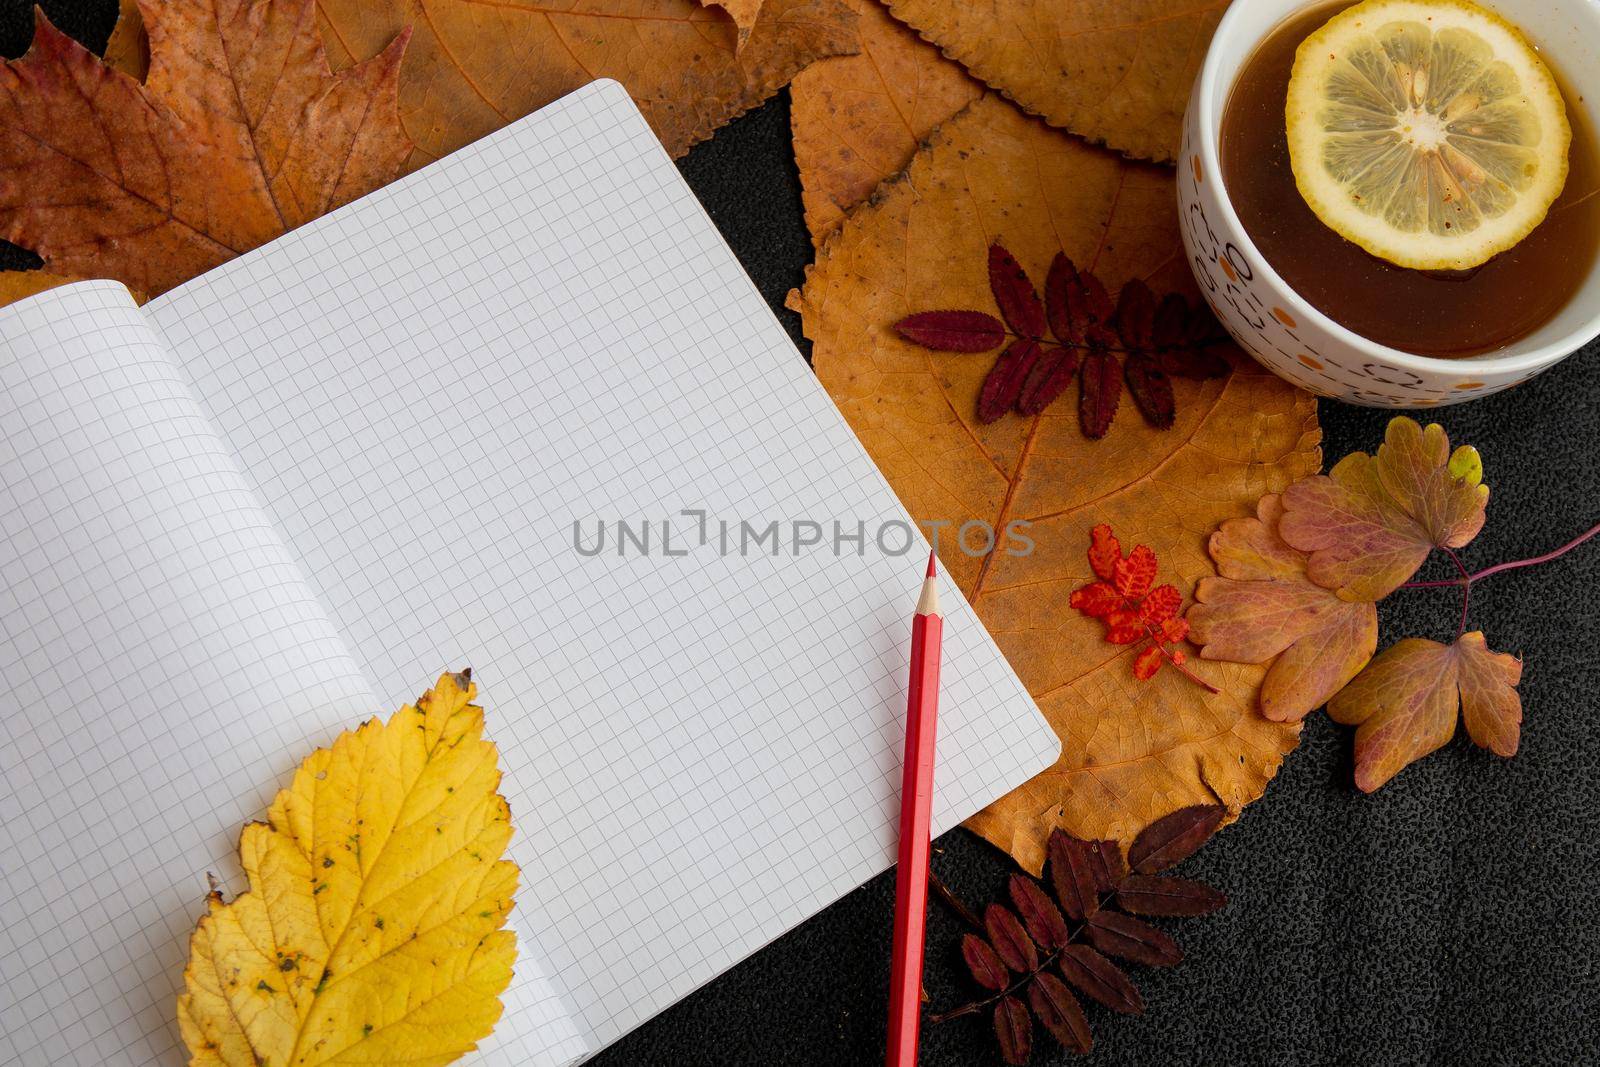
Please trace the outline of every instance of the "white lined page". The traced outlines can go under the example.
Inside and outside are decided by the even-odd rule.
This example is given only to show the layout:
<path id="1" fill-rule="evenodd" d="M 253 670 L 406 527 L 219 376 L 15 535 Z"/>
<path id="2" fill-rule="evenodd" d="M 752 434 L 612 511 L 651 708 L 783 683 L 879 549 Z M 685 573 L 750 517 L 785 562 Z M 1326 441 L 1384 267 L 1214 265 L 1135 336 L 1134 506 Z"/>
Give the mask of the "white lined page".
<path id="1" fill-rule="evenodd" d="M 516 832 L 510 851 L 525 873 L 517 907 L 591 1046 L 606 1044 L 888 866 L 894 855 L 909 619 L 922 571 L 916 553 L 724 555 L 702 544 L 684 556 L 583 556 L 573 546 L 573 521 L 661 519 L 691 507 L 737 521 L 907 522 L 907 516 L 618 85 L 600 81 L 425 169 L 177 289 L 147 306 L 343 634 L 386 700 L 409 693 L 438 666 L 473 665 L 503 758 Z M 942 831 L 1054 762 L 1058 742 L 959 593 L 949 585 L 936 824 Z"/>

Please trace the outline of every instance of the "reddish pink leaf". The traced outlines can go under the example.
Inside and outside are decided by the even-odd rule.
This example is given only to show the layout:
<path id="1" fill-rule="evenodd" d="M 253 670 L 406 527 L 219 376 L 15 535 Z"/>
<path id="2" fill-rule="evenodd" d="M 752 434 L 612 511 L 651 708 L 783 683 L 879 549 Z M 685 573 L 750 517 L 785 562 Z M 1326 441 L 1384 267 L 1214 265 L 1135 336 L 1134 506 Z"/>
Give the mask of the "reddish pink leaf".
<path id="1" fill-rule="evenodd" d="M 1027 1007 L 1022 1001 L 1013 996 L 1006 996 L 997 1003 L 993 1022 L 1002 1057 L 1006 1063 L 1014 1065 L 1026 1065 L 1031 1057 L 1032 1019 Z"/>
<path id="2" fill-rule="evenodd" d="M 1092 1034 L 1080 1004 L 1065 983 L 1049 972 L 1040 972 L 1028 990 L 1029 1003 L 1041 1024 L 1062 1046 L 1072 1051 L 1086 1053 L 1092 1046 Z"/>
<path id="3" fill-rule="evenodd" d="M 1132 672 L 1135 678 L 1142 681 L 1151 679 L 1159 672 L 1164 658 L 1158 646 L 1152 645 L 1146 647 L 1137 654 L 1134 661 Z"/>
<path id="4" fill-rule="evenodd" d="M 1104 908 L 1090 919 L 1086 934 L 1090 943 L 1103 953 L 1146 965 L 1162 967 L 1175 965 L 1182 960 L 1182 952 L 1174 940 L 1164 932 L 1138 919 Z"/>
<path id="5" fill-rule="evenodd" d="M 1128 876 L 1117 889 L 1116 902 L 1127 911 L 1150 916 L 1194 916 L 1212 913 L 1226 904 L 1224 894 L 1201 882 L 1172 876 L 1154 876 L 1134 874 Z"/>
<path id="6" fill-rule="evenodd" d="M 1099 907 L 1099 898 L 1090 846 L 1058 829 L 1050 835 L 1047 847 L 1052 882 L 1056 895 L 1067 915 L 1076 920 L 1082 920 L 1093 914 Z"/>
<path id="7" fill-rule="evenodd" d="M 1358 451 L 1345 457 L 1326 475 L 1303 479 L 1284 490 L 1278 533 L 1287 544 L 1310 555 L 1305 568 L 1312 582 L 1335 591 L 1346 601 L 1377 601 L 1409 579 L 1434 548 L 1459 548 L 1474 538 L 1483 525 L 1489 490 L 1482 482 L 1482 463 L 1475 449 L 1464 446 L 1451 453 L 1447 433 L 1437 424 L 1424 428 L 1412 419 L 1398 416 L 1389 423 L 1385 442 L 1374 457 Z"/>
<path id="8" fill-rule="evenodd" d="M 944 310 L 917 313 L 900 320 L 894 327 L 903 337 L 914 343 L 933 350 L 969 353 L 987 352 L 1001 345 L 1005 339 L 1004 323 L 988 314 L 978 311 Z"/>
<path id="9" fill-rule="evenodd" d="M 1042 412 L 1064 392 L 1076 374 L 1079 364 L 1079 355 L 1074 349 L 1052 348 L 1037 362 L 1024 385 L 1017 406 L 1019 413 L 1029 416 Z"/>
<path id="10" fill-rule="evenodd" d="M 1275 532 L 1283 510 L 1279 496 L 1269 495 L 1259 501 L 1256 518 L 1226 520 L 1211 536 L 1208 548 L 1221 576 L 1202 578 L 1187 616 L 1204 659 L 1270 664 L 1258 701 L 1262 714 L 1275 721 L 1298 721 L 1342 689 L 1374 655 L 1377 638 L 1377 611 L 1373 603 L 1352 603 L 1312 582 L 1306 573 L 1306 556 L 1285 543 Z"/>
<path id="11" fill-rule="evenodd" d="M 1038 342 L 1028 337 L 1012 342 L 996 361 L 985 380 L 980 392 L 977 415 L 981 423 L 993 423 L 1017 404 L 1026 380 L 1042 353 Z"/>
<path id="12" fill-rule="evenodd" d="M 1177 864 L 1192 854 L 1213 835 L 1227 811 L 1220 805 L 1195 805 L 1181 808 L 1152 823 L 1137 835 L 1129 850 L 1128 862 L 1140 874 L 1153 874 Z"/>
<path id="13" fill-rule="evenodd" d="M 1027 932 L 1038 944 L 1047 950 L 1058 948 L 1069 942 L 1069 932 L 1065 920 L 1056 904 L 1034 880 L 1022 874 L 1012 874 L 1008 885 L 1009 893 L 1022 919 Z"/>
<path id="14" fill-rule="evenodd" d="M 1062 950 L 1059 962 L 1062 973 L 1069 983 L 1090 997 L 1112 1010 L 1127 1014 L 1142 1014 L 1144 1009 L 1142 998 L 1133 983 L 1119 967 L 1093 948 L 1086 945 L 1073 944 Z"/>
<path id="15" fill-rule="evenodd" d="M 1015 332 L 1025 337 L 1037 339 L 1044 333 L 1045 323 L 1044 308 L 1030 279 L 1013 255 L 1002 246 L 996 244 L 989 247 L 988 270 L 991 290 L 1005 320 Z"/>
<path id="16" fill-rule="evenodd" d="M 1131 352 L 1124 360 L 1124 372 L 1129 392 L 1141 412 L 1150 424 L 1159 429 L 1169 429 L 1175 422 L 1176 402 L 1171 382 L 1167 374 L 1152 357 Z"/>
<path id="17" fill-rule="evenodd" d="M 1078 271 L 1070 259 L 1062 253 L 1056 253 L 1048 272 L 1045 291 L 1045 307 L 1051 331 L 1057 340 L 1065 344 L 1082 344 L 1083 336 L 1078 324 L 1074 323 L 1070 305 L 1070 291 L 1078 282 Z"/>
<path id="18" fill-rule="evenodd" d="M 961 942 L 961 953 L 975 981 L 985 988 L 998 991 L 1005 988 L 1009 981 L 1009 975 L 1006 967 L 996 952 L 986 941 L 974 934 L 965 934 Z"/>
<path id="19" fill-rule="evenodd" d="M 1038 958 L 1035 946 L 1015 914 L 1001 904 L 990 904 L 984 914 L 984 923 L 989 942 L 1005 965 L 1013 971 L 1027 974 L 1038 967 Z"/>
<path id="20" fill-rule="evenodd" d="M 1512 656 L 1489 651 L 1481 632 L 1466 633 L 1451 646 L 1420 638 L 1405 639 L 1386 649 L 1328 704 L 1329 715 L 1341 724 L 1356 725 L 1356 786 L 1369 793 L 1383 785 L 1400 770 L 1445 744 L 1455 733 L 1458 708 L 1464 706 L 1469 732 L 1476 742 L 1504 756 L 1516 752 L 1522 714 L 1516 687 L 1521 678 L 1521 663 Z"/>
<path id="21" fill-rule="evenodd" d="M 1181 641 L 1187 638 L 1190 632 L 1190 624 L 1186 619 L 1178 618 L 1164 620 L 1159 629 L 1161 640 L 1165 643 L 1171 643 Z M 1174 655 L 1182 656 L 1182 652 Z"/>
<path id="22" fill-rule="evenodd" d="M 1107 351 L 1097 348 L 1089 351 L 1083 361 L 1080 376 L 1080 397 L 1079 412 L 1081 429 L 1087 438 L 1102 439 L 1109 430 L 1119 405 L 1122 388 L 1122 378 L 1115 358 Z"/>
<path id="23" fill-rule="evenodd" d="M 1144 545 L 1137 545 L 1126 557 L 1115 564 L 1113 578 L 1117 591 L 1125 597 L 1132 599 L 1142 598 L 1150 592 L 1158 569 L 1158 562 L 1153 550 Z"/>

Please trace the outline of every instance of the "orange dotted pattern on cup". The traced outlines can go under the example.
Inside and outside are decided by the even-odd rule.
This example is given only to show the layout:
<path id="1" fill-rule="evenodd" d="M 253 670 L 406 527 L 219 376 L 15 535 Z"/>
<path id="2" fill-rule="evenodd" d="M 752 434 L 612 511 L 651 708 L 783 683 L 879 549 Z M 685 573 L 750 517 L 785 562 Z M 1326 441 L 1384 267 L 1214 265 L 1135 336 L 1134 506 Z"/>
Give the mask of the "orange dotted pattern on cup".
<path id="1" fill-rule="evenodd" d="M 1313 370 L 1322 370 L 1324 365 L 1319 361 L 1309 356 L 1302 353 L 1296 357 L 1301 364 Z"/>
<path id="2" fill-rule="evenodd" d="M 1297 328 L 1298 324 L 1296 320 L 1283 308 L 1276 306 L 1272 308 L 1272 315 L 1281 323 L 1291 329 Z"/>

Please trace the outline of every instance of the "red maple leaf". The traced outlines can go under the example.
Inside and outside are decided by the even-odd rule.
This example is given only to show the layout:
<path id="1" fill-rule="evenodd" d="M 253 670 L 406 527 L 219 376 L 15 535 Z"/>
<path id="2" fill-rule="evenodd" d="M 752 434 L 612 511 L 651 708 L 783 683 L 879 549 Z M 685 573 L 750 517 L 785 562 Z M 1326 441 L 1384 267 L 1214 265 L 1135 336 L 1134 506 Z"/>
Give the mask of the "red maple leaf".
<path id="1" fill-rule="evenodd" d="M 1183 597 L 1173 584 L 1154 585 L 1158 570 L 1158 556 L 1146 545 L 1137 545 L 1126 556 L 1110 526 L 1101 523 L 1092 529 L 1088 559 L 1098 580 L 1071 593 L 1070 605 L 1089 617 L 1100 619 L 1106 624 L 1106 640 L 1117 645 L 1142 645 L 1133 661 L 1133 676 L 1144 681 L 1156 675 L 1165 661 L 1211 692 L 1219 691 L 1186 668 L 1187 654 L 1174 646 L 1188 637 L 1189 623 L 1178 615 Z"/>

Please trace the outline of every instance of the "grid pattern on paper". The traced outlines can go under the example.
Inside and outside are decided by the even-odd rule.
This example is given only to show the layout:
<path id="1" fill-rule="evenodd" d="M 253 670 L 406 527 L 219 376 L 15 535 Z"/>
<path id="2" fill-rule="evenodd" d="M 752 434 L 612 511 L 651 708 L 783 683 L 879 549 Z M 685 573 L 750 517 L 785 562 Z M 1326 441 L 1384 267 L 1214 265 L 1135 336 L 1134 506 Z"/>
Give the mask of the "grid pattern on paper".
<path id="1" fill-rule="evenodd" d="M 240 824 L 259 815 L 305 748 L 374 710 L 372 691 L 152 329 L 120 284 L 90 283 L 41 295 L 0 314 L 0 958 L 0 1065 L 182 1063 L 174 1011 L 190 930 L 202 910 L 208 870 L 238 889 L 235 850 Z"/>
<path id="2" fill-rule="evenodd" d="M 889 865 L 893 858 L 909 616 L 920 574 L 915 553 L 897 557 L 872 542 L 883 524 L 903 523 L 888 543 L 903 544 L 909 520 L 619 86 L 604 81 L 179 289 L 147 307 L 347 640 L 385 699 L 401 699 L 443 666 L 477 669 L 517 829 L 510 853 L 525 872 L 517 907 L 589 1044 L 604 1045 Z M 970 609 L 950 586 L 935 826 L 947 828 L 1054 761 L 1056 740 Z M 811 520 L 869 532 L 867 545 L 721 554 L 719 520 L 752 522 Z M 652 522 L 656 552 L 584 556 L 574 539 L 619 520 Z M 709 535 L 702 545 L 682 509 L 705 509 Z M 662 553 L 660 522 L 675 520 L 673 552 Z M 510 1011 L 500 1027 L 515 1036 L 521 1022 Z"/>

